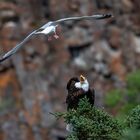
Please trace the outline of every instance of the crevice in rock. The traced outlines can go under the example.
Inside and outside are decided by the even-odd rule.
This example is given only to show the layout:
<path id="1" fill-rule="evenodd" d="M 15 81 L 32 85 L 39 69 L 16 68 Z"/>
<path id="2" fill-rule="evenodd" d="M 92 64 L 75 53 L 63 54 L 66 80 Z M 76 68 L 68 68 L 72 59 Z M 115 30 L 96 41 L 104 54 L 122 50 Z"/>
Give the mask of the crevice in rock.
<path id="1" fill-rule="evenodd" d="M 85 51 L 86 49 L 90 47 L 91 43 L 85 43 L 87 44 L 77 45 L 70 46 L 69 45 L 68 50 L 71 56 L 71 58 L 75 58 L 79 56 L 81 52 Z"/>

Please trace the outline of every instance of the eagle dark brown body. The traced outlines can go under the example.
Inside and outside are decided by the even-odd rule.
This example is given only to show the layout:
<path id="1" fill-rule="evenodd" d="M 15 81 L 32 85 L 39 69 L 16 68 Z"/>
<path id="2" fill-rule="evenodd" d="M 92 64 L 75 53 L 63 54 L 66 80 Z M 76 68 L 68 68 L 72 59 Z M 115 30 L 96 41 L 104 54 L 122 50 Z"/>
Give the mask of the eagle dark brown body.
<path id="1" fill-rule="evenodd" d="M 78 104 L 80 100 L 81 99 L 85 97 L 86 97 L 88 98 L 91 105 L 94 105 L 95 93 L 95 91 L 90 89 L 89 87 L 88 91 L 85 92 L 82 88 L 79 88 L 75 87 L 75 83 L 80 81 L 79 80 L 79 79 L 75 77 L 73 78 L 71 78 L 68 83 L 67 86 L 68 94 L 66 100 L 67 106 L 67 110 L 72 109 L 77 109 L 78 105 Z"/>

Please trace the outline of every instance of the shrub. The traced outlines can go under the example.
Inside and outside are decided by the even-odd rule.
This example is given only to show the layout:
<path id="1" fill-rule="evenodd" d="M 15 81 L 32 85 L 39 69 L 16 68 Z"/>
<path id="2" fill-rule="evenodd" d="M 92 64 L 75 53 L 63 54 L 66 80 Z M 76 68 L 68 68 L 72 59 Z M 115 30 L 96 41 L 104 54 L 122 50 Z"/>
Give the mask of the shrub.
<path id="1" fill-rule="evenodd" d="M 125 130 L 121 139 L 122 140 L 139 140 L 140 138 L 140 131 L 136 129 L 130 128 L 132 129 L 127 129 Z"/>
<path id="2" fill-rule="evenodd" d="M 126 80 L 126 86 L 127 84 L 126 88 L 120 90 L 116 89 L 112 90 L 108 93 L 106 94 L 105 99 L 105 104 L 106 106 L 110 111 L 111 112 L 117 111 L 115 113 L 119 116 L 123 116 L 127 114 L 129 114 L 127 113 L 137 105 L 139 104 L 140 100 L 140 71 L 135 71 L 137 72 L 133 72 L 127 75 Z"/>
<path id="3" fill-rule="evenodd" d="M 116 89 L 117 90 L 113 90 L 108 93 L 105 97 L 105 104 L 109 107 L 115 107 L 122 99 L 122 92 L 121 91 Z"/>
<path id="4" fill-rule="evenodd" d="M 132 109 L 126 119 L 125 124 L 126 127 L 123 132 L 123 135 L 121 140 L 139 140 L 140 138 L 140 105 L 137 106 L 133 109 Z"/>
<path id="5" fill-rule="evenodd" d="M 126 120 L 126 123 L 127 127 L 138 129 L 140 130 L 140 105 L 139 105 L 135 107 L 129 114 Z"/>
<path id="6" fill-rule="evenodd" d="M 135 91 L 140 92 L 140 71 L 136 71 L 134 72 L 133 72 L 129 74 L 128 73 L 127 80 L 127 85 L 128 89 L 133 89 Z"/>
<path id="7" fill-rule="evenodd" d="M 125 130 L 121 139 L 122 140 L 140 140 L 140 131 L 136 129 L 131 128 L 130 130 L 130 128 Z"/>
<path id="8" fill-rule="evenodd" d="M 87 97 L 83 99 L 81 99 L 79 103 L 79 108 L 78 106 L 77 110 L 69 110 L 68 112 L 64 113 L 57 113 L 56 116 L 58 117 L 63 116 L 67 124 L 72 124 L 73 128 L 73 130 L 67 138 L 67 140 L 119 140 L 120 137 L 122 132 L 121 125 L 114 119 L 108 114 L 102 110 L 95 108 L 97 107 L 92 107 L 88 101 Z"/>

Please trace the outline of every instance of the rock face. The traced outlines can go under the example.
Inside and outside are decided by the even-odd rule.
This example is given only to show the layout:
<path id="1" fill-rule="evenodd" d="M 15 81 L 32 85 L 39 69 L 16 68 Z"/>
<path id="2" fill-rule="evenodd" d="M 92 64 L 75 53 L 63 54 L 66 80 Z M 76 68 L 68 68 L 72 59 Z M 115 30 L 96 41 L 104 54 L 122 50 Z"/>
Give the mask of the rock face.
<path id="1" fill-rule="evenodd" d="M 95 13 L 111 13 L 115 16 L 113 19 L 94 21 L 80 21 L 82 22 L 69 21 L 57 29 L 62 31 L 60 39 L 55 41 L 49 42 L 47 41 L 47 37 L 43 36 L 34 37 L 29 42 L 24 45 L 24 47 L 8 60 L 0 64 L 0 140 L 24 140 L 28 139 L 35 140 L 56 140 L 61 139 L 66 136 L 64 120 L 57 121 L 49 112 L 65 111 L 66 84 L 69 79 L 73 76 L 85 75 L 88 79 L 92 87 L 96 88 L 98 96 L 96 102 L 98 106 L 103 106 L 103 93 L 116 86 L 121 87 L 128 72 L 138 69 L 140 66 L 139 56 L 140 50 L 140 14 L 140 0 L 124 0 L 120 1 L 116 0 L 93 0 L 69 0 L 65 1 L 61 0 L 5 0 L 7 1 L 2 0 L 0 4 L 0 54 L 6 52 L 13 47 L 25 37 L 30 32 L 46 22 L 65 17 L 85 15 L 91 15 Z"/>

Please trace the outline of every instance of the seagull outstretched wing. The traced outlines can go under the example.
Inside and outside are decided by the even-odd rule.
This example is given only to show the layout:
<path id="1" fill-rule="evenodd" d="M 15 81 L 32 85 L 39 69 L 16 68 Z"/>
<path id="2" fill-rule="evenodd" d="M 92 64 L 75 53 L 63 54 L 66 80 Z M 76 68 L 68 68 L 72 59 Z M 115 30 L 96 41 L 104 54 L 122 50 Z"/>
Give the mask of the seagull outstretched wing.
<path id="1" fill-rule="evenodd" d="M 112 15 L 110 14 L 100 14 L 96 15 L 86 16 L 76 17 L 72 17 L 60 19 L 53 22 L 52 24 L 58 24 L 66 21 L 73 20 L 98 20 L 112 17 Z"/>
<path id="2" fill-rule="evenodd" d="M 43 30 L 47 29 L 51 26 L 52 27 L 53 25 L 55 30 L 57 24 L 60 24 L 66 21 L 73 20 L 95 20 L 109 18 L 113 16 L 110 14 L 100 14 L 98 15 L 85 16 L 77 17 L 72 17 L 60 19 L 52 22 L 49 22 L 45 24 L 36 30 L 30 33 L 23 41 L 18 44 L 4 55 L 0 58 L 0 63 L 7 59 L 19 50 L 32 36 L 42 32 Z M 54 30 L 52 30 L 48 33 L 47 34 L 51 34 L 49 33 L 54 32 Z M 45 34 L 47 33 L 43 33 Z"/>
<path id="3" fill-rule="evenodd" d="M 36 31 L 37 30 L 34 31 L 27 36 L 23 41 L 18 44 L 4 55 L 3 56 L 0 60 L 0 62 L 4 61 L 5 60 L 18 51 L 22 46 L 23 45 L 33 36 Z"/>
<path id="4" fill-rule="evenodd" d="M 43 30 L 48 27 L 53 23 L 51 22 L 49 22 L 45 24 L 36 30 L 35 30 L 28 35 L 23 41 L 18 44 L 13 48 L 5 54 L 0 58 L 0 63 L 7 59 L 15 53 L 29 40 L 30 40 L 30 38 L 34 35 L 36 35 L 36 33 Z"/>

